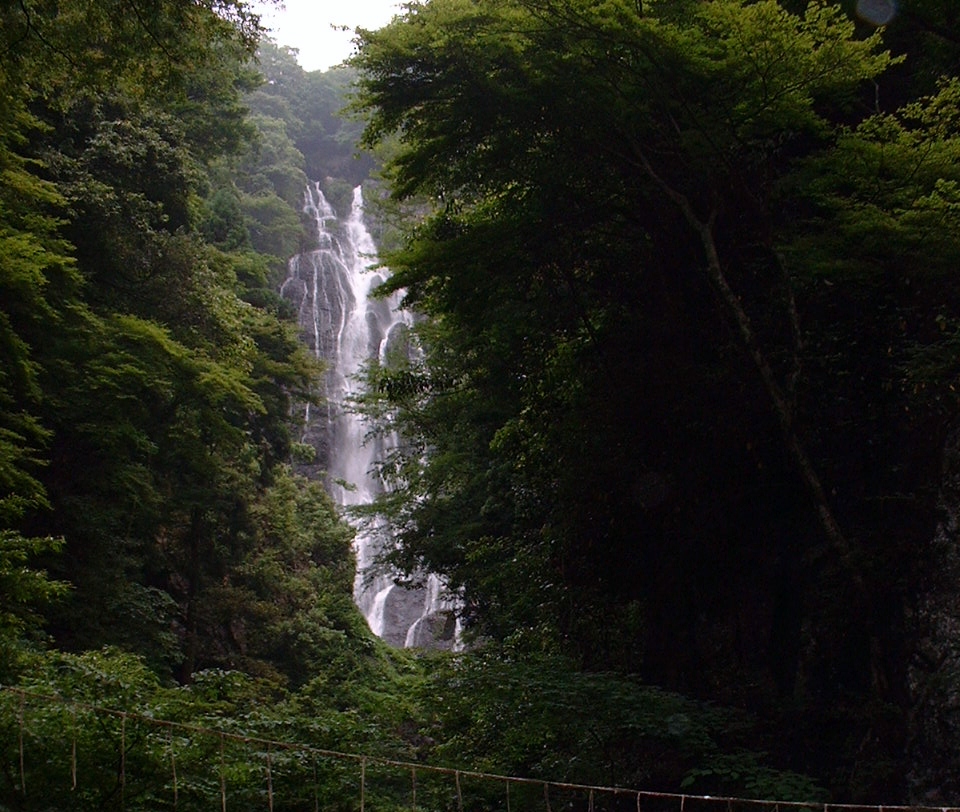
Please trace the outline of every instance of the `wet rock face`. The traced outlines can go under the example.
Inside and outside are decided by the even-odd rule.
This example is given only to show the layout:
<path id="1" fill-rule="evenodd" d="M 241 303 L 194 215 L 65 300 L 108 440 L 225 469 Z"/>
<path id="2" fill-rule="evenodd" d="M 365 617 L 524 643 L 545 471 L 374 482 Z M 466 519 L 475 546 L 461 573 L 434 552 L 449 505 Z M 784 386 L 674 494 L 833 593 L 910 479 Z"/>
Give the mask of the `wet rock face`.
<path id="1" fill-rule="evenodd" d="M 424 614 L 409 628 L 406 644 L 409 647 L 423 648 L 439 650 L 451 650 L 456 648 L 458 644 L 457 622 L 455 612 L 448 610 L 440 610 Z"/>
<path id="2" fill-rule="evenodd" d="M 940 499 L 942 517 L 932 540 L 927 571 L 921 583 L 913 618 L 916 645 L 909 675 L 909 686 L 911 694 L 910 737 L 907 747 L 911 803 L 952 806 L 960 801 L 960 427 L 956 427 L 945 444 Z"/>
<path id="3" fill-rule="evenodd" d="M 405 647 L 408 630 L 416 623 L 423 613 L 423 596 L 420 590 L 406 589 L 393 584 L 385 588 L 385 592 L 382 597 L 383 605 L 381 610 L 382 614 L 380 633 L 382 638 L 388 643 L 396 647 Z"/>
<path id="4" fill-rule="evenodd" d="M 388 643 L 396 647 L 419 648 L 435 650 L 449 650 L 455 647 L 457 642 L 456 618 L 453 611 L 435 608 L 429 596 L 429 590 L 422 588 L 408 588 L 395 585 L 387 588 L 383 597 L 381 637 Z"/>
<path id="5" fill-rule="evenodd" d="M 409 329 L 414 317 L 400 308 L 400 295 L 381 299 L 371 295 L 384 279 L 385 270 L 376 271 L 376 247 L 364 223 L 361 188 L 355 189 L 349 214 L 338 214 L 324 196 L 318 183 L 307 187 L 303 212 L 305 220 L 315 225 L 315 247 L 292 258 L 280 294 L 298 314 L 301 340 L 325 366 L 322 403 L 303 406 L 300 443 L 313 449 L 315 457 L 296 466 L 301 474 L 324 481 L 334 500 L 346 510 L 352 506 L 369 504 L 385 487 L 376 474 L 376 462 L 388 452 L 389 437 L 371 440 L 369 426 L 350 404 L 362 385 L 362 370 L 373 359 L 386 364 L 395 352 L 409 352 Z M 450 648 L 457 636 L 451 606 L 437 577 L 427 575 L 421 588 L 405 588 L 378 571 L 377 562 L 382 552 L 394 542 L 387 529 L 358 528 L 355 545 L 358 567 L 354 597 L 374 633 L 396 647 Z"/>

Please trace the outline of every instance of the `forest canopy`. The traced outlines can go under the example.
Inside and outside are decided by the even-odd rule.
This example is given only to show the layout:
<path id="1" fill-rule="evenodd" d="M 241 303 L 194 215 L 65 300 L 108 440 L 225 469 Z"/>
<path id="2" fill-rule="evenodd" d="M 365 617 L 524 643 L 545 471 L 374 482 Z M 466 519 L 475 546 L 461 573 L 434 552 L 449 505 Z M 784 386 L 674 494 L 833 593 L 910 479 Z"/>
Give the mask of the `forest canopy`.
<path id="1" fill-rule="evenodd" d="M 394 273 L 387 285 L 426 317 L 419 329 L 424 355 L 371 370 L 370 413 L 407 441 L 382 467 L 395 487 L 379 507 L 398 529 L 397 566 L 442 572 L 461 597 L 476 636 L 562 651 L 583 669 L 638 673 L 646 682 L 758 712 L 777 732 L 763 747 L 859 801 L 900 795 L 932 780 L 942 794 L 955 785 L 956 764 L 930 751 L 931 691 L 948 704 L 949 645 L 929 637 L 944 595 L 930 574 L 950 566 L 937 525 L 957 494 L 942 492 L 941 464 L 956 427 L 956 296 L 958 97 L 956 9 L 945 3 L 906 2 L 887 30 L 878 28 L 850 5 L 734 0 L 500 0 L 431 0 L 362 39 L 358 107 L 370 116 L 364 141 L 392 147 L 384 172 L 395 200 L 421 213 L 385 260 Z"/>

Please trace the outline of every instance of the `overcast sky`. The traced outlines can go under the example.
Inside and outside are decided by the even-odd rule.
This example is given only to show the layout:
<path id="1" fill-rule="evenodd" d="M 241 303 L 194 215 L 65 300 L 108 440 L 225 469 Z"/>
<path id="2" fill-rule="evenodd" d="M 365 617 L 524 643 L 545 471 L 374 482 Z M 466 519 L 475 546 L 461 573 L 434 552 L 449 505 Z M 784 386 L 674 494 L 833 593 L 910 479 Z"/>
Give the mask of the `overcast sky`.
<path id="1" fill-rule="evenodd" d="M 400 0 L 285 0 L 279 6 L 258 2 L 252 3 L 261 14 L 264 26 L 272 30 L 271 37 L 280 44 L 298 49 L 300 65 L 307 71 L 325 70 L 349 56 L 352 51 L 353 30 L 358 27 L 374 29 L 384 26 L 399 10 Z M 348 31 L 335 30 L 333 26 L 348 26 Z"/>
<path id="2" fill-rule="evenodd" d="M 400 11 L 401 0 L 287 0 L 275 6 L 261 0 L 252 0 L 252 5 L 261 13 L 264 24 L 272 30 L 272 37 L 280 44 L 298 49 L 300 65 L 306 70 L 325 70 L 349 56 L 352 51 L 353 30 L 358 27 L 373 29 L 381 27 Z M 896 13 L 897 0 L 857 0 L 857 13 L 878 26 L 889 22 Z M 335 30 L 335 26 L 346 26 L 349 31 Z"/>

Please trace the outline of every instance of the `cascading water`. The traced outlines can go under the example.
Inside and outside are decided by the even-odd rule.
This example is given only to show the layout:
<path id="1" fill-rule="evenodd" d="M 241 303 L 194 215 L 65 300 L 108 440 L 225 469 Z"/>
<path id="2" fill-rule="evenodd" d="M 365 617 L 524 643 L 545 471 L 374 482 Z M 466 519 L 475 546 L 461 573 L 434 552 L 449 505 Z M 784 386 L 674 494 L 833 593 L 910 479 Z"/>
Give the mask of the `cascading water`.
<path id="1" fill-rule="evenodd" d="M 385 360 L 388 350 L 404 339 L 412 317 L 400 309 L 398 296 L 376 300 L 369 295 L 384 278 L 369 268 L 376 263 L 376 246 L 365 225 L 361 187 L 355 188 L 350 214 L 341 219 L 323 195 L 317 182 L 307 187 L 303 212 L 316 228 L 317 248 L 292 257 L 280 294 L 297 308 L 302 338 L 327 367 L 324 383 L 324 403 L 321 409 L 305 407 L 301 441 L 316 448 L 316 464 L 308 467 L 306 473 L 324 477 L 333 499 L 343 507 L 370 503 L 383 489 L 383 483 L 372 472 L 375 460 L 386 450 L 382 444 L 366 441 L 367 428 L 361 416 L 346 406 L 359 387 L 357 375 L 371 358 Z M 452 605 L 443 599 L 440 581 L 431 575 L 423 588 L 410 589 L 398 586 L 387 575 L 370 575 L 378 553 L 391 541 L 388 534 L 360 527 L 355 542 L 357 565 L 355 599 L 374 633 L 393 645 L 439 648 L 453 647 L 458 637 Z"/>

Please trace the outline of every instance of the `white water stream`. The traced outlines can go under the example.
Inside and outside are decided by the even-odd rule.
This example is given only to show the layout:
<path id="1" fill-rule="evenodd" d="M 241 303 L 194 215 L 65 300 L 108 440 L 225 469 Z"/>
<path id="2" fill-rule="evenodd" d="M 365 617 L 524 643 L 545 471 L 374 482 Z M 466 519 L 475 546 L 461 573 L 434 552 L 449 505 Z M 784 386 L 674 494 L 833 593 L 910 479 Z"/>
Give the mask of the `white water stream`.
<path id="1" fill-rule="evenodd" d="M 317 449 L 317 465 L 307 472 L 323 477 L 334 500 L 343 507 L 370 503 L 384 488 L 374 471 L 374 463 L 386 449 L 381 443 L 367 441 L 368 426 L 348 405 L 360 385 L 357 375 L 371 358 L 386 359 L 388 348 L 403 340 L 412 320 L 410 314 L 400 309 L 399 295 L 377 300 L 369 295 L 383 280 L 385 270 L 371 271 L 377 263 L 376 246 L 364 222 L 362 188 L 355 188 L 350 213 L 341 218 L 324 197 L 317 182 L 306 189 L 303 212 L 316 228 L 316 248 L 292 257 L 280 294 L 297 308 L 302 338 L 327 367 L 322 408 L 305 407 L 301 441 Z M 383 546 L 392 543 L 388 533 L 359 528 L 355 543 L 357 570 L 354 597 L 374 633 L 396 646 L 451 647 L 458 637 L 451 604 L 443 599 L 441 584 L 435 576 L 427 577 L 425 587 L 414 589 L 400 587 L 388 576 L 371 570 Z"/>

